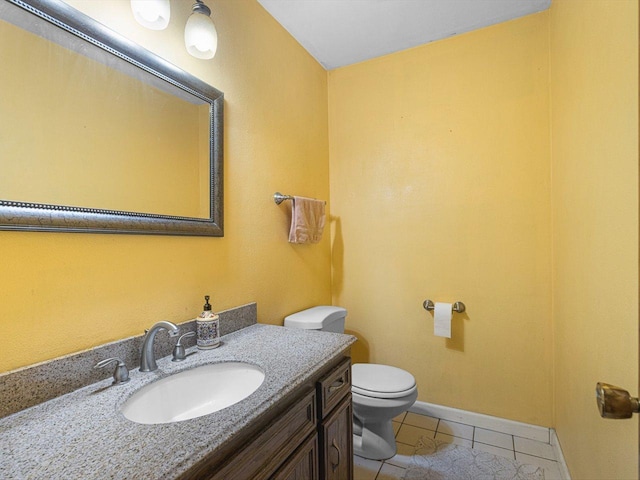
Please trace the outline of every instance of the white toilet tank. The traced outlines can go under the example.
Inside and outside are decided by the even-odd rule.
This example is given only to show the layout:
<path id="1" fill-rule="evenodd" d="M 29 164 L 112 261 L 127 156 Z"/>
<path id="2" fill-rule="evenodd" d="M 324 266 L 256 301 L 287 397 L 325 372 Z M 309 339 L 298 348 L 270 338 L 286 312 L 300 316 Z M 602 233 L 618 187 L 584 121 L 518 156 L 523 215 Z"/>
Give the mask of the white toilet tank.
<path id="1" fill-rule="evenodd" d="M 345 323 L 347 312 L 345 308 L 333 306 L 316 306 L 287 316 L 284 320 L 284 327 L 326 331 L 338 333 L 344 333 Z"/>

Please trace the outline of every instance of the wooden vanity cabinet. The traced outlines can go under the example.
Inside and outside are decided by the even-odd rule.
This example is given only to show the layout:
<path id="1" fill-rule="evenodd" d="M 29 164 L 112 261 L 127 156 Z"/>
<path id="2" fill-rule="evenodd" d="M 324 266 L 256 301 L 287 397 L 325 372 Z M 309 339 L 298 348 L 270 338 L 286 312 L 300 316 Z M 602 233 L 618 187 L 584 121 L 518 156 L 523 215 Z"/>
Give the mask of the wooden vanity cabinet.
<path id="1" fill-rule="evenodd" d="M 243 436 L 210 455 L 180 478 L 184 480 L 270 480 L 351 480 L 353 476 L 352 405 L 351 398 L 351 360 L 347 356 L 337 364 L 333 362 L 329 367 L 328 373 L 303 386 L 283 401 L 272 418 L 245 431 Z"/>
<path id="2" fill-rule="evenodd" d="M 350 358 L 346 358 L 317 382 L 316 386 L 318 421 L 317 433 L 290 458 L 287 463 L 273 478 L 279 480 L 283 479 L 292 480 L 351 480 L 353 476 L 353 427 L 351 385 L 351 365 Z M 312 458 L 316 456 L 316 469 L 311 466 Z"/>

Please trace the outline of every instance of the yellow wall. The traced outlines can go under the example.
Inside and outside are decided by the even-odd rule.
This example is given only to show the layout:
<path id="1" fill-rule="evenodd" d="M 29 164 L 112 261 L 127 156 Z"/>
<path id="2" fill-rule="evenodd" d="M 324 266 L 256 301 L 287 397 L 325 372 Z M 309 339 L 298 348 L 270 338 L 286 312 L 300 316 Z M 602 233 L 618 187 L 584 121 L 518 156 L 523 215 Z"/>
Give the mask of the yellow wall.
<path id="1" fill-rule="evenodd" d="M 572 477 L 578 479 L 638 479 L 638 419 L 622 421 L 602 420 L 596 410 L 594 390 L 597 381 L 613 382 L 637 395 L 638 381 L 638 2 L 634 0 L 591 1 L 577 0 L 553 0 L 550 12 L 552 171 L 554 252 L 553 311 L 555 338 L 555 424 Z"/>
<path id="2" fill-rule="evenodd" d="M 333 242 L 334 303 L 348 308 L 347 327 L 361 339 L 355 347 L 356 359 L 395 365 L 414 373 L 418 383 L 420 400 L 541 425 L 552 425 L 552 390 L 549 111 L 548 78 L 548 16 L 545 12 L 329 72 L 329 131 Z M 425 298 L 443 302 L 464 301 L 468 314 L 454 316 L 452 340 L 433 336 L 433 316 L 422 309 Z"/>
<path id="3" fill-rule="evenodd" d="M 208 62 L 190 57 L 184 49 L 183 30 L 192 3 L 180 0 L 172 2 L 172 22 L 166 31 L 149 31 L 134 22 L 128 1 L 102 0 L 69 0 L 69 3 L 225 92 L 225 238 L 0 232 L 0 328 L 3 338 L 0 372 L 139 333 L 159 319 L 182 322 L 199 314 L 205 293 L 212 295 L 214 309 L 224 309 L 257 300 L 259 307 L 259 322 L 281 324 L 283 316 L 303 307 L 330 302 L 330 240 L 328 234 L 319 245 L 293 246 L 287 243 L 288 205 L 276 206 L 271 198 L 275 191 L 329 199 L 326 72 L 256 2 L 231 0 L 209 2 L 219 34 L 219 48 L 215 58 Z"/>

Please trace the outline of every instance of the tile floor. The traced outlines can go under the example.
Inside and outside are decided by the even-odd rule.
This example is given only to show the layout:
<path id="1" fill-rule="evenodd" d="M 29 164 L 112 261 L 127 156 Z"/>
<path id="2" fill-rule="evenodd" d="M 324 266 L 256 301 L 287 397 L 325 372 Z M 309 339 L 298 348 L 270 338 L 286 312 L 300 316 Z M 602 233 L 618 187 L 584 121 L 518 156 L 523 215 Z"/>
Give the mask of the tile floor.
<path id="1" fill-rule="evenodd" d="M 355 456 L 354 461 L 354 480 L 385 480 L 402 479 L 405 469 L 409 464 L 414 447 L 421 435 L 428 435 L 439 440 L 494 454 L 544 468 L 545 480 L 562 480 L 559 467 L 552 446 L 548 444 L 478 427 L 409 412 L 396 417 L 393 422 L 397 443 L 397 455 L 385 461 L 374 461 Z"/>

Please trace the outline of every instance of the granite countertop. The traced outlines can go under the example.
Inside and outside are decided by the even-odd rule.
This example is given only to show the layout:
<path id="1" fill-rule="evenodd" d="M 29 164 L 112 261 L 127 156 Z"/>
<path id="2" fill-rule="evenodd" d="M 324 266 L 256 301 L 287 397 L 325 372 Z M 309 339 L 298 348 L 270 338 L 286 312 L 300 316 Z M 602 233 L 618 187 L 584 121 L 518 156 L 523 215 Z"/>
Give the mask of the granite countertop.
<path id="1" fill-rule="evenodd" d="M 181 475 L 268 410 L 286 395 L 316 375 L 328 361 L 344 352 L 356 339 L 352 336 L 332 333 L 291 329 L 275 326 L 257 324 L 222 337 L 223 344 L 219 348 L 191 355 L 183 362 L 173 363 L 170 356 L 158 360 L 158 370 L 150 372 L 131 371 L 131 382 L 111 387 L 111 379 L 95 383 L 44 403 L 0 419 L 0 470 L 2 478 L 17 479 L 159 479 L 170 479 Z M 171 374 L 205 364 L 225 361 L 242 361 L 260 366 L 265 372 L 265 380 L 258 390 L 241 402 L 220 411 L 197 418 L 168 424 L 150 425 L 138 424 L 125 419 L 118 409 L 132 394 L 144 385 Z"/>

